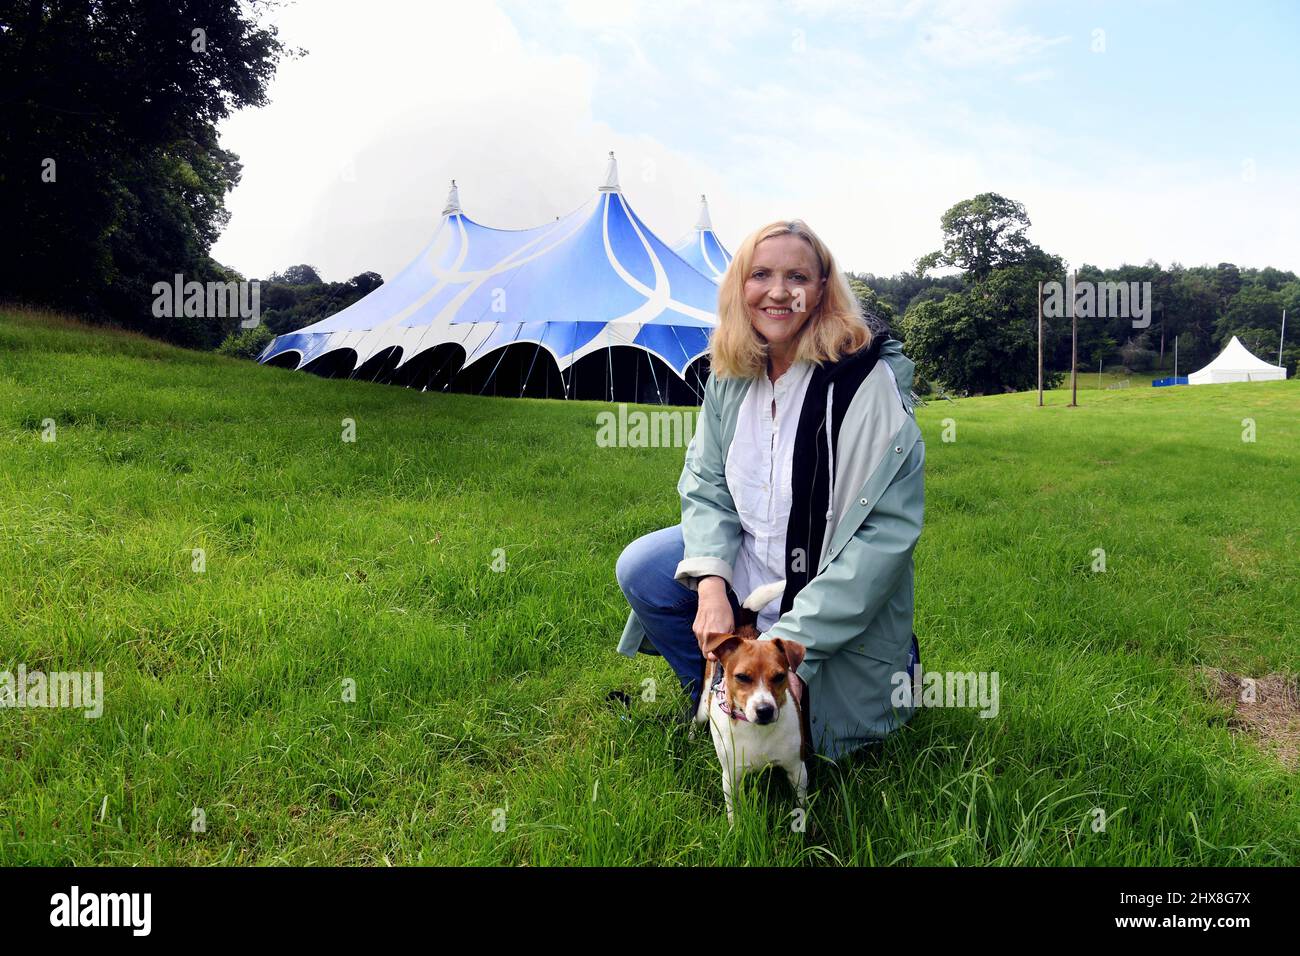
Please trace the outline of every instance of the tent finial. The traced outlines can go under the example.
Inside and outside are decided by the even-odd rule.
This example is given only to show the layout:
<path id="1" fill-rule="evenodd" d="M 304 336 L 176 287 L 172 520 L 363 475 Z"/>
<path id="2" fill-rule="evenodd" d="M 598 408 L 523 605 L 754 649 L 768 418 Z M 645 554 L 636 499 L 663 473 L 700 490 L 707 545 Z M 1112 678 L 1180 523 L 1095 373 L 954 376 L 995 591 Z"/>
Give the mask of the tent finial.
<path id="1" fill-rule="evenodd" d="M 457 186 L 453 178 L 445 206 L 442 211 L 443 216 L 455 215 L 462 214 Z"/>
<path id="2" fill-rule="evenodd" d="M 614 155 L 614 151 L 610 150 L 609 155 L 604 184 L 598 188 L 600 192 L 621 192 L 618 180 L 618 175 L 617 162 Z"/>
<path id="3" fill-rule="evenodd" d="M 713 229 L 705 195 L 701 193 L 700 200 L 700 210 L 698 219 L 695 227 L 697 231 L 711 231 Z"/>

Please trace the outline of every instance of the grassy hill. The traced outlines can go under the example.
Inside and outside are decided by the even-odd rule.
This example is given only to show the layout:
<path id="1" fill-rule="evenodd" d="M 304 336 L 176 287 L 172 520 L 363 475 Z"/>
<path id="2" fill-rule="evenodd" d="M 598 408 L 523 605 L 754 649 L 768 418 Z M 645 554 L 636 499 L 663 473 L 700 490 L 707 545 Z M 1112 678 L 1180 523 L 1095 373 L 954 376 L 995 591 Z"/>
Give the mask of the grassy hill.
<path id="1" fill-rule="evenodd" d="M 917 414 L 927 441 L 927 517 L 917 559 L 917 629 L 926 670 L 999 672 L 1001 699 L 996 719 L 961 708 L 925 708 L 877 754 L 847 762 L 814 793 L 809 833 L 790 831 L 790 794 L 777 774 L 747 779 L 734 834 L 728 834 L 713 747 L 672 723 L 683 701 L 666 663 L 613 653 L 627 609 L 612 574 L 617 554 L 635 536 L 677 522 L 682 449 L 598 448 L 596 415 L 607 405 L 428 394 L 266 368 L 11 309 L 0 320 L 0 668 L 103 671 L 106 704 L 100 720 L 67 710 L 0 709 L 0 864 L 798 864 L 1295 864 L 1300 857 L 1300 781 L 1279 755 L 1236 728 L 1204 668 L 1258 675 L 1297 672 L 1300 384 L 1090 390 L 1073 410 L 1060 390 L 1039 410 L 1031 394 L 932 402 Z M 606 700 L 613 688 L 633 695 L 630 709 Z M 645 678 L 657 680 L 656 700 L 639 699 Z"/>

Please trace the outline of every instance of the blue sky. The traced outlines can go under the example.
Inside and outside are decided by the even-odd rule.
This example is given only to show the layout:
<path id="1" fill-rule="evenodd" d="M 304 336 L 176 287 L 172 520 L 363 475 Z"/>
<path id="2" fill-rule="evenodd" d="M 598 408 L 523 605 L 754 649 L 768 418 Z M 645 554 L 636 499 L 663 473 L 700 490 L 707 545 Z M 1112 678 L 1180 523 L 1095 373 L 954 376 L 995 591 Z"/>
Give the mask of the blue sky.
<path id="1" fill-rule="evenodd" d="M 230 199 L 232 223 L 215 252 L 249 276 L 308 260 L 336 279 L 370 268 L 389 276 L 417 253 L 432 230 L 452 176 L 459 182 L 466 211 L 480 222 L 510 229 L 534 225 L 583 203 L 603 175 L 605 151 L 617 150 L 625 194 L 644 219 L 669 242 L 691 227 L 699 193 L 707 192 L 720 237 L 730 246 L 769 220 L 801 216 L 822 233 L 847 269 L 896 273 L 940 243 L 938 219 L 947 206 L 984 190 L 998 191 L 1027 205 L 1035 241 L 1076 265 L 1147 260 L 1300 267 L 1300 5 L 1284 3 L 1041 3 L 904 0 L 623 4 L 605 0 L 436 4 L 375 0 L 358 19 L 355 7 L 333 0 L 313 0 L 279 13 L 283 37 L 311 53 L 281 67 L 267 108 L 234 116 L 223 128 L 223 142 L 243 158 L 246 178 Z"/>

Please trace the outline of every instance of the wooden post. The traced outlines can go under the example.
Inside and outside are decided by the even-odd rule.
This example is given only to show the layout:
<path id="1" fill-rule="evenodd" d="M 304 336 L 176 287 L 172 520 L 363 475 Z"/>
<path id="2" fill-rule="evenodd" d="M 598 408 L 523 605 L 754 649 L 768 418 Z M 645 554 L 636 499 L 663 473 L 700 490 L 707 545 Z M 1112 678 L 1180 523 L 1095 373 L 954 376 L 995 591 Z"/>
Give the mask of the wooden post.
<path id="1" fill-rule="evenodd" d="M 1282 362 L 1285 332 L 1286 311 L 1284 308 L 1282 315 L 1282 319 L 1279 346 L 1279 354 L 1278 365 L 1283 367 L 1283 360 Z"/>
<path id="2" fill-rule="evenodd" d="M 1038 406 L 1043 407 L 1043 362 L 1042 358 L 1043 328 L 1042 281 L 1038 282 L 1038 362 L 1037 366 L 1038 398 Z"/>
<path id="3" fill-rule="evenodd" d="M 1071 371 L 1072 399 L 1069 407 L 1077 407 L 1077 316 L 1073 300 L 1070 304 L 1072 322 L 1072 360 Z M 1075 285 L 1077 289 L 1077 268 L 1075 274 Z"/>

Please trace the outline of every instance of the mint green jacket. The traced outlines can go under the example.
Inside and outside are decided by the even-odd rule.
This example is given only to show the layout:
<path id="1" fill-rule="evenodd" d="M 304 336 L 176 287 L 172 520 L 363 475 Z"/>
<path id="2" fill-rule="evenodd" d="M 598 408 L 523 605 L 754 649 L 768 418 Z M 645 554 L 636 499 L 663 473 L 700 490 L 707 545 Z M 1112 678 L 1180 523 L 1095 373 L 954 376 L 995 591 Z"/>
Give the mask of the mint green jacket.
<path id="1" fill-rule="evenodd" d="M 816 571 L 767 635 L 798 641 L 807 653 L 797 672 L 809 690 L 811 732 L 817 752 L 833 759 L 885 737 L 912 717 L 915 697 L 902 693 L 913 634 L 913 551 L 922 530 L 924 443 L 914 417 L 911 389 L 914 367 L 895 339 L 881 345 L 880 359 L 856 390 L 841 425 L 834 457 L 833 499 Z M 693 590 L 702 576 L 719 575 L 730 584 L 742 534 L 739 517 L 727 486 L 724 466 L 741 404 L 752 380 L 710 377 L 679 483 L 685 553 L 675 577 Z M 654 653 L 635 614 L 630 614 L 617 650 L 632 658 L 641 650 Z"/>

